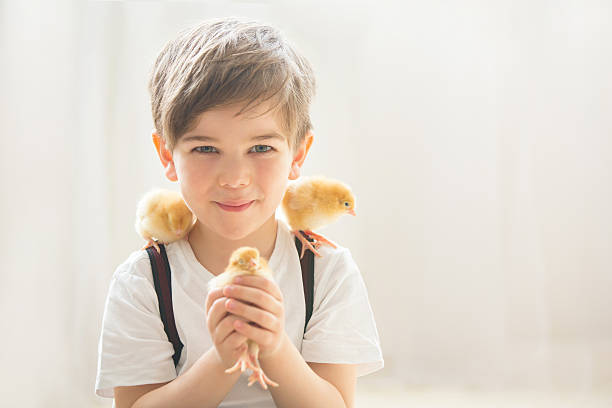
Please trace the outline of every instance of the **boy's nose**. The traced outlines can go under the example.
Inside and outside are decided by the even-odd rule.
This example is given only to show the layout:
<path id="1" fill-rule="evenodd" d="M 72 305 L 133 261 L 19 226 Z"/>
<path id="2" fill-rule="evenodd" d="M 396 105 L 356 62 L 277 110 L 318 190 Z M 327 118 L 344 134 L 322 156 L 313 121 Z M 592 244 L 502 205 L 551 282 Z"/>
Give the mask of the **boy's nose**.
<path id="1" fill-rule="evenodd" d="M 241 187 L 248 186 L 250 182 L 250 173 L 247 166 L 243 166 L 238 164 L 230 164 L 222 169 L 219 176 L 219 184 L 223 187 L 233 188 L 237 188 Z"/>

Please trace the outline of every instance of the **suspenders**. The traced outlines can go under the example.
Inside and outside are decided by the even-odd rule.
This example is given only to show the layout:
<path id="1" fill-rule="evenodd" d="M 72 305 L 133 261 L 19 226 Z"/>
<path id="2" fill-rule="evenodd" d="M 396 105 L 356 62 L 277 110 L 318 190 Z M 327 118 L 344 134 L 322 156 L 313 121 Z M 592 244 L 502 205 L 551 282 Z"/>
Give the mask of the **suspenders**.
<path id="1" fill-rule="evenodd" d="M 173 359 L 175 367 L 177 366 L 183 346 L 178 334 L 174 318 L 171 285 L 171 272 L 164 244 L 159 244 L 160 252 L 159 254 L 153 246 L 146 249 L 151 263 L 153 279 L 159 305 L 160 315 L 166 333 L 169 341 L 173 344 L 174 350 Z"/>
<path id="2" fill-rule="evenodd" d="M 304 329 L 304 334 L 313 311 L 314 281 L 314 254 L 310 250 L 306 250 L 303 257 L 300 261 L 301 267 L 303 288 L 305 300 L 306 311 L 306 315 Z M 300 240 L 296 236 L 295 241 L 296 247 L 298 254 L 301 254 L 302 244 Z M 314 240 L 303 234 L 303 236 L 312 242 Z"/>
<path id="3" fill-rule="evenodd" d="M 151 263 L 153 279 L 159 305 L 160 315 L 166 333 L 174 348 L 173 360 L 176 368 L 178 363 L 184 346 L 179 337 L 175 322 L 173 309 L 171 283 L 171 272 L 164 244 L 158 244 L 160 249 L 160 254 L 152 247 L 147 248 L 147 252 Z M 301 260 L 302 279 L 306 308 L 306 316 L 304 329 L 304 333 L 313 311 L 314 271 L 314 254 L 308 249 Z M 299 239 L 296 236 L 295 241 L 298 254 L 300 254 L 302 245 Z"/>

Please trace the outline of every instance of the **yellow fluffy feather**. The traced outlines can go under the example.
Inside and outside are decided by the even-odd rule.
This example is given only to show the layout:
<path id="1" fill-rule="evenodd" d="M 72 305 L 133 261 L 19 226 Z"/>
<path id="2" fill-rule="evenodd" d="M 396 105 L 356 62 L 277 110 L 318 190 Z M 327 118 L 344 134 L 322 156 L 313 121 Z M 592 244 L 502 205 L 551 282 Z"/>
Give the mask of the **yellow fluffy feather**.
<path id="1" fill-rule="evenodd" d="M 311 231 L 327 225 L 346 213 L 355 215 L 355 198 L 349 186 L 339 181 L 318 176 L 300 178 L 288 187 L 282 201 L 282 208 L 287 218 L 288 223 L 292 231 L 303 243 L 302 256 L 306 247 L 310 248 L 316 255 L 321 256 L 315 249 L 323 243 L 335 247 L 335 245 L 320 235 Z M 314 246 L 305 239 L 304 235 L 315 240 Z"/>
<path id="2" fill-rule="evenodd" d="M 195 217 L 178 192 L 161 189 L 154 189 L 143 196 L 137 206 L 135 228 L 139 235 L 148 242 L 144 249 L 154 245 L 159 250 L 157 243 L 167 244 L 179 240 L 186 236 L 193 226 L 195 222 Z"/>

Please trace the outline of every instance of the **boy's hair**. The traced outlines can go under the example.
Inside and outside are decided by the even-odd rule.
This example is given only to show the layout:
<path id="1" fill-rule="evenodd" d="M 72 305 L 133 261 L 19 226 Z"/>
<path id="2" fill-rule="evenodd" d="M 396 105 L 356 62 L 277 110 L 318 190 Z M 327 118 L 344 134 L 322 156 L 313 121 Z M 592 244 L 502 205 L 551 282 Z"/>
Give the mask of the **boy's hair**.
<path id="1" fill-rule="evenodd" d="M 180 33 L 177 38 L 167 43 L 157 58 L 149 79 L 149 90 L 151 97 L 153 121 L 157 132 L 164 140 L 168 148 L 172 151 L 180 137 L 197 125 L 196 119 L 202 113 L 210 109 L 240 103 L 245 105 L 237 115 L 268 100 L 272 101 L 270 109 L 261 115 L 278 108 L 281 129 L 288 135 L 289 146 L 295 150 L 312 127 L 309 112 L 309 107 L 315 91 L 315 80 L 311 65 L 281 34 L 279 30 L 255 21 L 230 17 L 207 20 Z"/>

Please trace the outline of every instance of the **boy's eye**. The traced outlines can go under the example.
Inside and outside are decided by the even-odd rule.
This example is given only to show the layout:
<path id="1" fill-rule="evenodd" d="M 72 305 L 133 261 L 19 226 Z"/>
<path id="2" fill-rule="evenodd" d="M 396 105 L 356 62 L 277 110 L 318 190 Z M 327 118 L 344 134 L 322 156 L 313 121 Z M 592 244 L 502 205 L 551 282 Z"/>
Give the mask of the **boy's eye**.
<path id="1" fill-rule="evenodd" d="M 273 147 L 266 145 L 256 145 L 256 146 L 251 147 L 250 152 L 259 153 L 265 153 L 275 149 L 273 149 Z M 198 152 L 199 153 L 218 153 L 218 150 L 213 146 L 198 146 L 193 149 L 193 150 Z"/>
<path id="2" fill-rule="evenodd" d="M 194 150 L 200 153 L 211 153 L 216 152 L 216 148 L 212 146 L 199 146 L 195 148 L 194 149 Z"/>
<path id="3" fill-rule="evenodd" d="M 250 150 L 258 153 L 264 153 L 272 150 L 274 149 L 270 146 L 266 145 L 255 145 L 257 146 L 252 146 L 254 147 Z"/>

